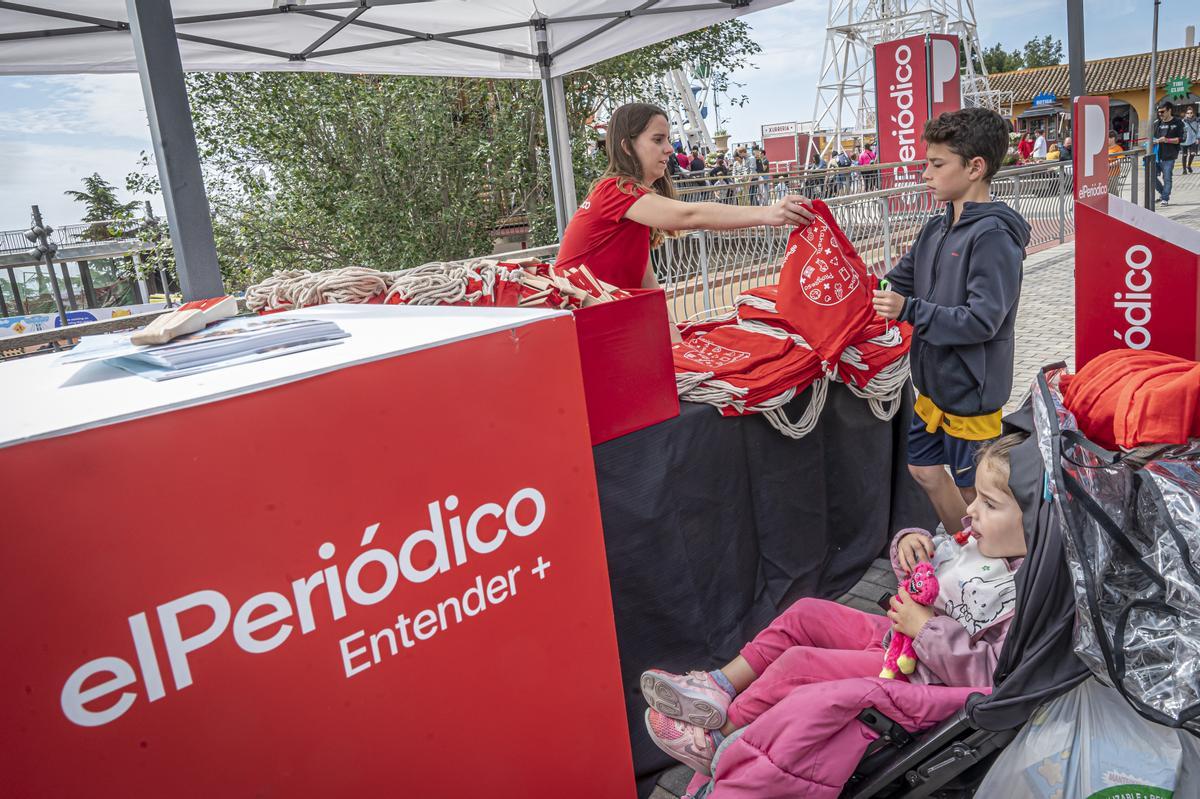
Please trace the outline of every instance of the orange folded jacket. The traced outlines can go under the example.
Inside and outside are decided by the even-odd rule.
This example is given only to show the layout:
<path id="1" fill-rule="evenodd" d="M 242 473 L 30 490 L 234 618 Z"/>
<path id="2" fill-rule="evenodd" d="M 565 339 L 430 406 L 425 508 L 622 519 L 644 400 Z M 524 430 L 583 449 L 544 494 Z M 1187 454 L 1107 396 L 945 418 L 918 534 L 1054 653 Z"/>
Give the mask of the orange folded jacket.
<path id="1" fill-rule="evenodd" d="M 1183 444 L 1191 437 L 1200 437 L 1200 363 L 1160 352 L 1120 349 L 1106 352 L 1089 362 L 1076 374 L 1063 381 L 1063 403 L 1076 417 L 1081 431 L 1090 439 L 1110 449 L 1124 448 L 1131 449 L 1144 444 Z"/>

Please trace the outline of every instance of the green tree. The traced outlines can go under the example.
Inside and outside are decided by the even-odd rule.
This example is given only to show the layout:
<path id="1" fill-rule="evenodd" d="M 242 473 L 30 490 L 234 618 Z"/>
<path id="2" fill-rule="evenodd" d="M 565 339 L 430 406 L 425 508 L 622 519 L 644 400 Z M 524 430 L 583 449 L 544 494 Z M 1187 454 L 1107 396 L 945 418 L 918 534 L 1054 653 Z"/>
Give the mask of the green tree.
<path id="1" fill-rule="evenodd" d="M 524 213 L 532 225 L 534 244 L 555 240 L 548 156 L 539 83 L 532 81 L 302 73 L 194 74 L 187 79 L 222 267 L 228 285 L 235 287 L 279 269 L 325 269 L 357 264 L 388 270 L 491 252 L 491 232 L 505 218 Z M 628 98 L 655 100 L 656 76 L 676 67 L 706 59 L 731 71 L 745 65 L 758 50 L 743 22 L 733 21 L 639 50 L 568 75 L 564 81 L 577 189 L 581 194 L 604 168 L 603 157 L 590 148 L 597 116 Z"/>
<path id="2" fill-rule="evenodd" d="M 1062 63 L 1063 57 L 1062 40 L 1054 39 L 1048 34 L 1040 38 L 1031 39 L 1024 46 L 1024 68 L 1031 68 L 1055 65 Z"/>
<path id="3" fill-rule="evenodd" d="M 1019 50 L 1007 51 L 998 43 L 989 48 L 985 49 L 982 54 L 984 63 L 989 74 L 996 74 L 1021 69 L 1024 65 L 1024 58 Z"/>
<path id="4" fill-rule="evenodd" d="M 82 222 L 103 222 L 128 219 L 138 204 L 135 200 L 123 204 L 117 199 L 114 186 L 105 181 L 97 172 L 83 179 L 84 190 L 67 190 L 63 193 L 86 207 Z M 110 229 L 109 225 L 97 224 L 89 227 L 86 237 L 91 240 L 102 240 L 116 237 L 117 232 Z"/>

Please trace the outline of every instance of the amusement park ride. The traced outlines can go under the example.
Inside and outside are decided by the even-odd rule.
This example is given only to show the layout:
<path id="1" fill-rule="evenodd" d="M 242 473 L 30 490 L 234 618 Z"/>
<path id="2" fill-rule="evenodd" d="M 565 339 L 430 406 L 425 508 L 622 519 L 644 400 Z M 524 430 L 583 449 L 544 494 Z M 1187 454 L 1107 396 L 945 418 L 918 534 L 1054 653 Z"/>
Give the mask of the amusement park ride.
<path id="1" fill-rule="evenodd" d="M 809 157 L 817 151 L 826 159 L 836 143 L 847 139 L 860 140 L 874 136 L 877 131 L 873 73 L 873 47 L 882 42 L 925 34 L 952 34 L 958 36 L 960 44 L 962 102 L 964 107 L 988 107 L 1008 117 L 1011 113 L 1011 93 L 991 90 L 979 43 L 973 0 L 830 0 L 822 65 L 818 78 L 813 122 L 799 125 L 809 132 Z"/>

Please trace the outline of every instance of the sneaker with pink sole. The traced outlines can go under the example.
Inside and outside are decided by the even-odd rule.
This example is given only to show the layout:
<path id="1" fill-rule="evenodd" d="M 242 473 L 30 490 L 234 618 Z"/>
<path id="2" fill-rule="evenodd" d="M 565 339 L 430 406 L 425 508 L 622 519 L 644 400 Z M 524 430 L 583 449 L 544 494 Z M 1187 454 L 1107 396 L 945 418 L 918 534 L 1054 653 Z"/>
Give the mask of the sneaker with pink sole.
<path id="1" fill-rule="evenodd" d="M 717 748 L 711 731 L 694 724 L 668 717 L 652 708 L 645 713 L 645 722 L 648 733 L 655 744 L 673 758 L 706 776 L 712 776 L 712 764 Z"/>
<path id="2" fill-rule="evenodd" d="M 640 682 L 643 696 L 650 706 L 667 717 L 692 723 L 706 729 L 719 729 L 725 724 L 731 697 L 707 672 L 694 671 L 679 675 L 656 669 L 643 672 Z"/>

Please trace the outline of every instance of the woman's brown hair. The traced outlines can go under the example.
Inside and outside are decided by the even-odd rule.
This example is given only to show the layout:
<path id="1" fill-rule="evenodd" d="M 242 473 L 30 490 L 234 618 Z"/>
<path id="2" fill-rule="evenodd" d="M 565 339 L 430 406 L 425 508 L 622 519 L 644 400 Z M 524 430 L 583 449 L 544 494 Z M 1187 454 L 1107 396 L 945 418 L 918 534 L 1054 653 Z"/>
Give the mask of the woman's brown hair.
<path id="1" fill-rule="evenodd" d="M 668 118 L 665 110 L 656 105 L 638 102 L 621 105 L 613 112 L 607 127 L 606 147 L 608 166 L 597 182 L 616 177 L 618 190 L 630 194 L 634 193 L 631 183 L 649 189 L 664 197 L 676 200 L 677 194 L 668 173 L 651 183 L 647 183 L 633 147 L 633 142 L 647 127 L 656 116 Z M 659 246 L 670 233 L 656 228 L 651 228 L 651 248 Z"/>

